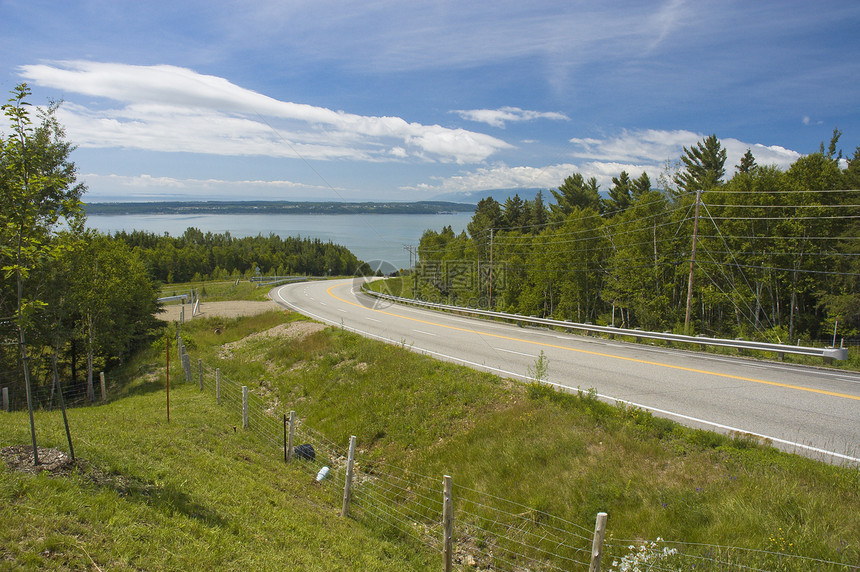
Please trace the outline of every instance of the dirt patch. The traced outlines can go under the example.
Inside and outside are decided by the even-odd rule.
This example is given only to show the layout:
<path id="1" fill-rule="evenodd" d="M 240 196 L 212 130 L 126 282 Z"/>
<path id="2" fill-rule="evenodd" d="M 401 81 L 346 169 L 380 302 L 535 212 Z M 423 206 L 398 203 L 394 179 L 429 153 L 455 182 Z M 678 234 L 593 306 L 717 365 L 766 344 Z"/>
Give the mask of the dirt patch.
<path id="1" fill-rule="evenodd" d="M 75 463 L 69 454 L 57 449 L 37 448 L 39 464 L 34 466 L 33 447 L 25 445 L 17 445 L 0 448 L 0 457 L 10 470 L 20 472 L 35 474 L 42 472 L 47 472 L 55 476 L 67 475 L 74 471 Z"/>
<path id="2" fill-rule="evenodd" d="M 279 325 L 264 331 L 252 334 L 240 340 L 226 344 L 220 349 L 219 356 L 222 359 L 230 359 L 235 351 L 243 347 L 252 341 L 263 338 L 273 338 L 302 339 L 307 336 L 326 328 L 327 326 L 321 323 L 305 321 L 297 321 Z"/>
<path id="3" fill-rule="evenodd" d="M 192 317 L 193 306 L 189 304 L 175 304 L 164 307 L 164 311 L 156 316 L 161 320 L 170 322 L 179 321 L 184 306 L 184 317 L 186 321 L 199 317 L 220 317 L 231 318 L 258 314 L 273 310 L 283 310 L 283 308 L 272 301 L 225 301 L 221 302 L 200 302 L 196 315 Z"/>

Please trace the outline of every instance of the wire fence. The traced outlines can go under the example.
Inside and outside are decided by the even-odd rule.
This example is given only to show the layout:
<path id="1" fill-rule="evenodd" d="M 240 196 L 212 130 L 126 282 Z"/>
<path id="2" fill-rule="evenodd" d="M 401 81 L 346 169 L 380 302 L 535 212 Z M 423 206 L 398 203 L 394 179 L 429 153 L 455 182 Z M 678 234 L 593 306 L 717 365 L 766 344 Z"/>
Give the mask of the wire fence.
<path id="1" fill-rule="evenodd" d="M 454 520 L 451 562 L 456 568 L 505 571 L 544 570 L 595 570 L 595 557 L 604 570 L 789 571 L 860 571 L 860 562 L 836 562 L 773 551 L 655 539 L 616 539 L 610 534 L 604 543 L 595 547 L 595 523 L 575 523 L 540 510 L 454 483 L 452 488 Z M 313 477 L 333 504 L 342 503 L 347 482 L 349 451 L 296 417 L 291 424 L 278 404 L 274 390 L 264 385 L 248 388 L 199 360 L 193 361 L 177 335 L 180 361 L 186 382 L 198 385 L 222 406 L 236 411 L 237 424 L 258 436 L 265 454 L 281 455 Z M 444 555 L 443 475 L 428 476 L 380 461 L 356 457 L 353 465 L 348 516 L 378 529 L 384 536 L 414 543 Z M 115 388 L 130 380 L 108 379 L 97 371 L 90 391 L 87 384 L 45 384 L 34 389 L 34 402 L 43 408 L 57 408 L 61 387 L 68 407 L 103 402 L 118 394 Z M 17 391 L 15 400 L 4 390 L 4 407 L 19 409 L 27 407 L 22 391 Z M 0 371 L 0 387 L 5 375 Z"/>
<path id="2" fill-rule="evenodd" d="M 622 540 L 609 537 L 600 549 L 594 546 L 596 531 L 593 523 L 575 523 L 537 509 L 454 483 L 453 490 L 455 523 L 452 562 L 457 568 L 508 571 L 541 570 L 592 570 L 598 553 L 604 570 L 678 570 L 729 571 L 800 570 L 833 571 L 860 570 L 860 561 L 849 564 L 799 556 L 773 551 L 662 540 Z M 380 461 L 356 457 L 352 474 L 348 516 L 377 528 L 385 535 L 416 543 L 443 554 L 443 475 L 428 476 Z M 258 435 L 271 453 L 286 457 L 290 430 L 285 412 L 279 410 L 271 389 L 265 386 L 246 388 L 198 360 L 195 364 L 187 357 L 185 363 L 186 381 L 199 384 L 200 389 L 214 395 L 222 406 L 234 408 L 248 430 Z M 313 446 L 313 458 L 292 453 L 291 460 L 316 479 L 334 504 L 341 503 L 347 479 L 349 451 L 297 418 L 292 426 L 294 452 L 299 444 Z M 180 353 L 187 356 L 179 339 Z M 328 476 L 320 478 L 326 466 Z"/>

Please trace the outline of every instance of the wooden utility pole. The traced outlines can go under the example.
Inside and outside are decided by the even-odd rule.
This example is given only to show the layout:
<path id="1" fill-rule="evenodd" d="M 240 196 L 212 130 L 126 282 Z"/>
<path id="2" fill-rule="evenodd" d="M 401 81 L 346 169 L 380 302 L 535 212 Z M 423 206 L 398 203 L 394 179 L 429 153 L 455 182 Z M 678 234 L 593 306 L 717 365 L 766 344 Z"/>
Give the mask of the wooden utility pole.
<path id="1" fill-rule="evenodd" d="M 701 191 L 697 189 L 696 197 L 692 243 L 689 274 L 686 310 L 684 331 L 685 335 L 689 335 L 690 331 L 690 323 L 694 269 L 696 249 L 699 215 Z"/>
<path id="2" fill-rule="evenodd" d="M 492 310 L 493 306 L 493 296 L 494 268 L 493 264 L 494 260 L 494 230 L 492 227 L 490 230 L 490 258 L 489 281 L 489 309 Z"/>

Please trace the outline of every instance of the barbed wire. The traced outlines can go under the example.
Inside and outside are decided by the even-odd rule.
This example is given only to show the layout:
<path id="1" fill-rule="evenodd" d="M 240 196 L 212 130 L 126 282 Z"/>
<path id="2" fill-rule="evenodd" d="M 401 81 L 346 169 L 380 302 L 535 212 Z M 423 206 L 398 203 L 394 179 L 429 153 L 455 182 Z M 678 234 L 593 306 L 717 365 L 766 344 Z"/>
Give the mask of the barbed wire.
<path id="1" fill-rule="evenodd" d="M 593 530 L 588 527 L 523 504 L 454 483 L 457 552 L 460 559 L 488 569 L 517 571 L 527 569 L 562 570 L 589 566 Z M 353 517 L 391 531 L 430 550 L 440 551 L 442 542 L 442 478 L 422 474 L 381 460 L 364 459 L 356 452 L 350 510 Z M 849 570 L 851 565 L 782 553 L 715 545 L 658 541 L 634 541 L 611 539 L 607 542 L 604 558 L 607 569 L 612 561 L 621 561 L 633 548 L 661 542 L 675 552 L 666 562 L 654 561 L 649 564 L 649 570 L 679 570 L 678 565 L 693 565 L 700 570 L 767 570 L 767 558 L 778 558 L 783 562 L 808 564 L 810 569 Z M 317 475 L 324 465 L 330 468 L 329 477 L 318 482 L 336 503 L 346 481 L 347 449 L 297 417 L 295 425 L 295 442 L 311 443 L 316 453 L 314 459 L 300 459 L 300 468 L 311 475 Z M 260 438 L 260 442 L 280 451 L 283 444 L 283 418 L 264 396 L 262 385 L 248 389 L 248 429 Z M 222 372 L 220 376 L 222 406 L 232 407 L 241 406 L 243 386 Z M 215 370 L 203 365 L 202 387 L 211 394 L 215 391 Z M 191 382 L 202 383 L 192 375 Z"/>

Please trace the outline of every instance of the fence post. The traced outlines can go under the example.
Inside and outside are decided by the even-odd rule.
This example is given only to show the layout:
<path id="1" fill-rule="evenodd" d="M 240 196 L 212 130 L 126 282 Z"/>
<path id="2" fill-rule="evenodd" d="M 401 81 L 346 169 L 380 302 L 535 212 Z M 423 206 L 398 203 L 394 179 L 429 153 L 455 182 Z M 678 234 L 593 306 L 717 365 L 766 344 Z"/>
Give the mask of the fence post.
<path id="1" fill-rule="evenodd" d="M 293 452 L 293 446 L 295 430 L 295 411 L 291 410 L 289 416 L 289 432 L 288 436 L 287 457 L 287 461 L 291 460 Z"/>
<path id="2" fill-rule="evenodd" d="M 185 315 L 184 300 L 181 307 L 180 318 L 180 324 L 184 324 L 184 317 Z"/>
<path id="3" fill-rule="evenodd" d="M 221 406 L 221 377 L 220 368 L 216 368 L 216 399 L 217 405 Z"/>
<path id="4" fill-rule="evenodd" d="M 100 378 L 100 382 L 101 398 L 102 402 L 106 402 L 106 391 L 105 374 L 103 371 L 99 373 Z"/>
<path id="5" fill-rule="evenodd" d="M 341 517 L 348 517 L 348 509 L 351 497 L 351 489 L 353 477 L 354 453 L 355 455 L 356 436 L 351 436 L 350 440 L 347 464 L 347 470 L 345 480 L 343 503 Z"/>
<path id="6" fill-rule="evenodd" d="M 601 512 L 597 514 L 592 550 L 591 560 L 589 568 L 589 572 L 600 572 L 600 566 L 603 550 L 603 544 L 605 532 L 605 528 L 607 519 L 607 513 Z"/>
<path id="7" fill-rule="evenodd" d="M 9 397 L 8 387 L 2 387 L 2 404 L 4 412 L 9 412 L 10 408 Z"/>
<path id="8" fill-rule="evenodd" d="M 248 386 L 242 386 L 242 400 L 243 422 L 243 428 L 247 429 L 249 424 L 248 419 Z"/>
<path id="9" fill-rule="evenodd" d="M 192 378 L 191 367 L 190 356 L 188 353 L 184 353 L 184 357 L 183 362 L 186 382 L 190 382 Z"/>
<path id="10" fill-rule="evenodd" d="M 452 478 L 445 474 L 443 477 L 443 543 L 443 550 L 444 572 L 451 572 L 453 569 L 453 526 L 454 522 L 453 517 Z"/>
<path id="11" fill-rule="evenodd" d="M 204 387 L 203 386 L 203 368 L 202 359 L 198 359 L 198 367 L 199 387 L 200 391 L 203 391 Z"/>

